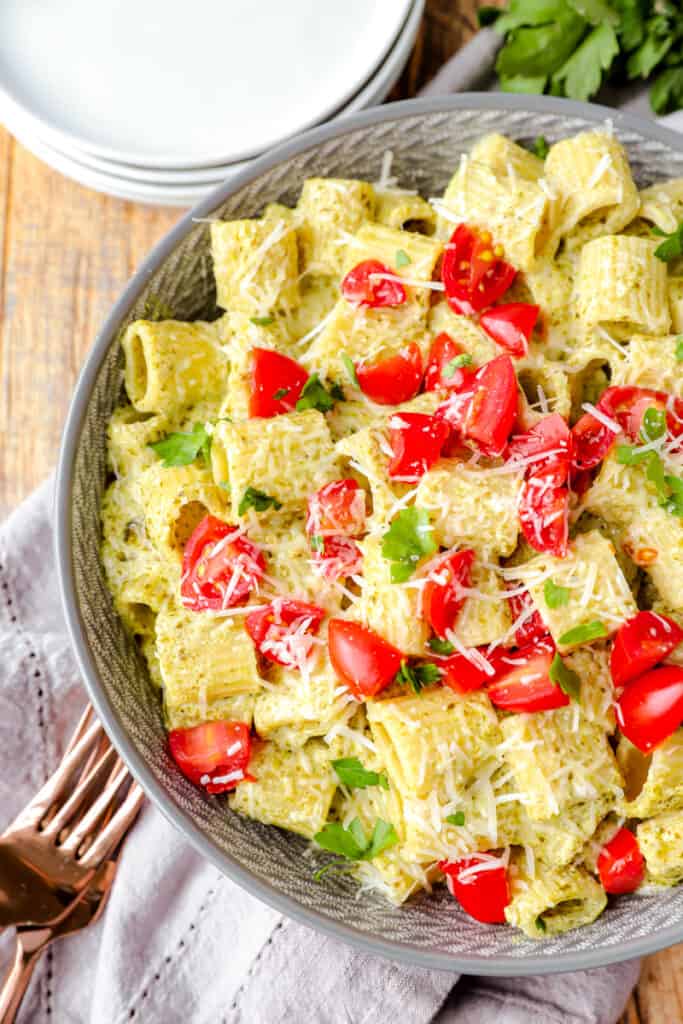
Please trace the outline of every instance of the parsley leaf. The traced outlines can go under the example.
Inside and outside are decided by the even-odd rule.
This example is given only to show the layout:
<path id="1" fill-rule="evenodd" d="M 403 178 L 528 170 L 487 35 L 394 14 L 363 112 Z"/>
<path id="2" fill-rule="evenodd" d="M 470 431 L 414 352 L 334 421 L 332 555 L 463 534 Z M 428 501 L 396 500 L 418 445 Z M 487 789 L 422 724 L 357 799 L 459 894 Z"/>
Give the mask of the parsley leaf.
<path id="1" fill-rule="evenodd" d="M 391 562 L 391 582 L 404 582 L 410 578 L 421 558 L 437 551 L 428 511 L 414 506 L 399 511 L 382 540 L 381 552 L 383 557 Z"/>
<path id="2" fill-rule="evenodd" d="M 675 111 L 683 107 L 683 67 L 678 66 L 666 69 L 659 75 L 654 83 L 650 92 L 650 103 L 654 112 L 660 115 Z"/>
<path id="3" fill-rule="evenodd" d="M 324 549 L 324 540 L 322 536 L 318 535 L 312 535 L 310 539 L 310 545 L 313 550 L 321 553 Z"/>
<path id="4" fill-rule="evenodd" d="M 661 503 L 666 502 L 669 497 L 669 489 L 663 463 L 660 456 L 656 452 L 652 452 L 648 461 L 646 477 L 656 488 Z"/>
<path id="5" fill-rule="evenodd" d="M 572 669 L 568 668 L 559 654 L 555 654 L 549 670 L 549 678 L 571 699 L 578 702 L 580 699 L 580 690 L 581 684 L 580 677 Z"/>
<path id="6" fill-rule="evenodd" d="M 332 766 L 340 781 L 349 788 L 357 788 L 361 789 L 378 785 L 385 790 L 389 790 L 389 784 L 386 775 L 365 769 L 359 759 L 355 757 L 332 760 Z"/>
<path id="7" fill-rule="evenodd" d="M 554 75 L 553 84 L 561 85 L 566 96 L 578 100 L 587 100 L 598 91 L 602 83 L 604 72 L 608 71 L 619 52 L 619 45 L 614 28 L 606 22 L 592 30 L 579 47 Z"/>
<path id="8" fill-rule="evenodd" d="M 278 389 L 274 392 L 272 397 L 274 401 L 278 401 L 285 398 L 291 389 L 283 387 Z"/>
<path id="9" fill-rule="evenodd" d="M 519 75 L 529 79 L 554 74 L 567 62 L 584 35 L 587 25 L 586 21 L 563 3 L 549 3 L 542 0 L 532 0 L 531 4 L 523 3 L 512 5 L 508 15 L 503 15 L 496 24 L 496 31 L 508 31 L 515 15 L 519 27 L 508 37 L 497 58 L 496 69 L 501 79 L 512 79 Z"/>
<path id="10" fill-rule="evenodd" d="M 275 318 L 271 315 L 267 315 L 265 316 L 254 316 L 249 318 L 251 323 L 257 326 L 269 326 L 275 322 Z"/>
<path id="11" fill-rule="evenodd" d="M 537 26 L 547 24 L 567 11 L 565 0 L 511 0 L 507 9 L 496 22 L 496 30 L 500 32 L 505 33 L 524 26 Z"/>
<path id="12" fill-rule="evenodd" d="M 666 411 L 653 406 L 646 409 L 643 417 L 640 434 L 642 440 L 646 443 L 657 439 L 665 435 L 667 428 Z"/>
<path id="13" fill-rule="evenodd" d="M 535 920 L 535 925 L 538 930 L 545 933 L 547 929 L 547 926 L 545 921 L 540 914 Z"/>
<path id="14" fill-rule="evenodd" d="M 457 369 L 470 365 L 474 361 L 471 355 L 467 353 L 461 353 L 450 360 L 444 365 L 441 374 L 442 378 L 447 379 L 453 377 Z"/>
<path id="15" fill-rule="evenodd" d="M 676 340 L 676 344 L 675 357 L 677 361 L 682 362 L 683 360 L 683 336 L 679 336 Z"/>
<path id="16" fill-rule="evenodd" d="M 569 4 L 576 12 L 587 20 L 592 26 L 598 26 L 604 23 L 614 26 L 619 23 L 619 16 L 605 0 L 568 0 Z"/>
<path id="17" fill-rule="evenodd" d="M 565 606 L 568 602 L 570 597 L 570 592 L 569 588 L 557 585 L 550 579 L 546 579 L 544 586 L 544 596 L 547 607 L 554 609 Z"/>
<path id="18" fill-rule="evenodd" d="M 533 76 L 531 77 L 520 75 L 509 77 L 500 77 L 500 84 L 502 91 L 511 93 L 528 94 L 543 94 L 547 83 L 547 76 Z"/>
<path id="19" fill-rule="evenodd" d="M 459 811 L 445 817 L 447 823 L 457 826 L 463 826 L 465 823 L 465 815 L 463 811 Z"/>
<path id="20" fill-rule="evenodd" d="M 371 838 L 367 839 L 359 819 L 355 818 L 347 829 L 339 822 L 328 823 L 314 837 L 314 841 L 324 849 L 351 861 L 370 860 L 397 843 L 398 839 L 394 826 L 380 819 L 376 821 Z"/>
<path id="21" fill-rule="evenodd" d="M 195 424 L 191 432 L 180 432 L 170 433 L 160 440 L 149 445 L 162 460 L 164 468 L 176 467 L 190 465 L 201 453 L 208 465 L 210 457 L 210 436 L 203 424 Z"/>
<path id="22" fill-rule="evenodd" d="M 641 44 L 630 56 L 627 63 L 627 72 L 630 79 L 638 77 L 647 78 L 654 69 L 666 55 L 674 42 L 674 34 L 669 29 L 669 23 L 667 17 L 655 18 L 648 19 L 646 26 L 646 34 Z"/>
<path id="23" fill-rule="evenodd" d="M 277 510 L 282 507 L 281 503 L 273 497 L 259 490 L 248 486 L 238 506 L 238 514 L 241 516 L 245 514 L 249 508 L 253 508 L 258 512 L 264 511 L 272 507 Z"/>
<path id="24" fill-rule="evenodd" d="M 455 652 L 453 644 L 435 635 L 429 639 L 428 644 L 431 650 L 440 655 L 447 656 Z"/>
<path id="25" fill-rule="evenodd" d="M 440 668 L 432 662 L 425 662 L 417 664 L 411 666 L 408 662 L 404 660 L 395 678 L 395 682 L 401 685 L 408 685 L 415 694 L 419 695 L 425 686 L 437 682 L 441 677 L 442 672 Z"/>
<path id="26" fill-rule="evenodd" d="M 395 259 L 395 264 L 397 268 L 401 268 L 410 264 L 412 261 L 409 255 L 402 249 L 396 250 Z"/>
<path id="27" fill-rule="evenodd" d="M 535 138 L 533 143 L 530 148 L 531 152 L 535 154 L 540 159 L 545 160 L 548 154 L 550 148 L 545 137 L 540 135 Z"/>
<path id="28" fill-rule="evenodd" d="M 377 856 L 385 850 L 390 848 L 397 844 L 398 837 L 393 825 L 378 819 L 375 825 L 369 846 L 364 855 L 363 859 L 370 860 Z"/>
<path id="29" fill-rule="evenodd" d="M 340 357 L 351 383 L 354 388 L 360 390 L 360 386 L 358 380 L 354 364 L 348 355 L 344 352 L 341 352 Z"/>
<path id="30" fill-rule="evenodd" d="M 623 445 L 618 445 L 616 449 L 616 458 L 618 463 L 622 465 L 638 465 L 649 460 L 654 453 L 650 450 L 644 451 L 635 446 Z"/>
<path id="31" fill-rule="evenodd" d="M 663 262 L 668 262 L 683 255 L 683 221 L 673 232 L 665 236 L 665 240 L 655 249 L 655 256 Z"/>
<path id="32" fill-rule="evenodd" d="M 601 621 L 596 620 L 586 624 L 577 626 L 567 631 L 560 637 L 558 642 L 562 645 L 573 645 L 591 642 L 592 640 L 608 636 L 608 630 Z"/>
<path id="33" fill-rule="evenodd" d="M 679 517 L 683 517 L 683 480 L 677 477 L 668 474 L 665 478 L 666 483 L 672 492 L 663 506 L 668 512 Z"/>
<path id="34" fill-rule="evenodd" d="M 313 373 L 309 377 L 296 404 L 296 411 L 304 411 L 310 409 L 316 409 L 323 413 L 327 412 L 333 408 L 335 400 L 321 382 L 317 373 Z"/>

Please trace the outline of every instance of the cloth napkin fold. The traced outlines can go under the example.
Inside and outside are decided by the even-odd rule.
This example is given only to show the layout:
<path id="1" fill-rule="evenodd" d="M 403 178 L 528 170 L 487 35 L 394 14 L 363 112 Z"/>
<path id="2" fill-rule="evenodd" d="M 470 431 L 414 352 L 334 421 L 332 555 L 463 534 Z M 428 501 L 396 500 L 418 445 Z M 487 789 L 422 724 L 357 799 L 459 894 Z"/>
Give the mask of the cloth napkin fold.
<path id="1" fill-rule="evenodd" d="M 240 889 L 199 856 L 155 808 L 147 804 L 126 842 L 108 907 L 98 925 L 55 945 L 39 965 L 18 1019 L 26 1024 L 121 1024 L 135 1020 L 168 1024 L 385 1024 L 396 1019 L 421 1024 L 611 1024 L 619 1017 L 638 976 L 638 962 L 569 975 L 508 979 L 459 978 L 457 974 L 409 967 L 364 954 L 283 917 Z M 47 481 L 0 528 L 0 814 L 1 832 L 54 768 L 87 699 L 71 652 L 58 597 L 51 524 L 53 480 Z M 11 953 L 12 932 L 0 936 L 0 969 L 5 970 Z"/>

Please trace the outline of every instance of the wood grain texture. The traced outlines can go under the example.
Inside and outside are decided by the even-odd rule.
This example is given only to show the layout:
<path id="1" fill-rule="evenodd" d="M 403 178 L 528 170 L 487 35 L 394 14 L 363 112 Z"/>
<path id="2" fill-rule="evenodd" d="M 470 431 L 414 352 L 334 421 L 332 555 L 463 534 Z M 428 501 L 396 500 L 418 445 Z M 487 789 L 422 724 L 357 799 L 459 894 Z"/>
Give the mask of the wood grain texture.
<path id="1" fill-rule="evenodd" d="M 63 423 L 77 374 L 103 320 L 128 278 L 156 241 L 175 223 L 181 211 L 138 205 L 103 196 L 71 182 L 42 164 L 0 128 L 0 442 L 0 518 L 9 513 L 47 474 L 55 463 Z M 413 54 L 391 99 L 412 96 L 475 31 L 478 0 L 429 0 Z M 640 983 L 619 1024 L 683 1024 L 683 947 L 677 947 L 644 960 Z"/>

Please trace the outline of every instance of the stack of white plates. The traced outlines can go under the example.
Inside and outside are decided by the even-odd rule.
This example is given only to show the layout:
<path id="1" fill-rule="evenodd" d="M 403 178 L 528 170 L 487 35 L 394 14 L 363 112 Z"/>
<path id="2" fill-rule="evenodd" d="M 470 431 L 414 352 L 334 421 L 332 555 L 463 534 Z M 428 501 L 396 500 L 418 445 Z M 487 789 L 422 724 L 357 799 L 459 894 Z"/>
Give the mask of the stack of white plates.
<path id="1" fill-rule="evenodd" d="M 257 156 L 300 130 L 382 102 L 407 64 L 426 0 L 107 0 L 60 0 L 0 0 L 0 119 L 23 144 L 51 166 L 88 187 L 123 198 L 163 205 L 188 206 Z"/>

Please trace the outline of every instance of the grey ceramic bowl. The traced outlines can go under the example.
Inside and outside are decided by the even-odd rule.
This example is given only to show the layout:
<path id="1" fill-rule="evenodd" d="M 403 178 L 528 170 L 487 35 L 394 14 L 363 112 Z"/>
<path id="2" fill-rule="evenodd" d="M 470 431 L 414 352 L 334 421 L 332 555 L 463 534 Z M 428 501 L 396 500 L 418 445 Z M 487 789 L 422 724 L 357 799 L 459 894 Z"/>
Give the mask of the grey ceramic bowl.
<path id="1" fill-rule="evenodd" d="M 121 330 L 153 303 L 163 302 L 177 318 L 189 320 L 214 314 L 215 304 L 207 225 L 197 219 L 218 215 L 226 219 L 257 215 L 268 201 L 295 202 L 303 179 L 314 174 L 377 179 L 383 153 L 391 148 L 400 182 L 429 196 L 441 193 L 461 155 L 481 135 L 495 129 L 523 142 L 542 134 L 551 141 L 612 120 L 616 134 L 626 146 L 636 178 L 643 185 L 664 177 L 683 176 L 683 141 L 677 135 L 648 122 L 599 107 L 546 98 L 481 93 L 389 105 L 307 133 L 250 165 L 249 169 L 216 190 L 183 219 L 152 252 L 122 294 L 95 343 L 79 379 L 65 431 L 58 475 L 56 544 L 64 607 L 76 655 L 93 703 L 115 745 L 154 803 L 217 868 L 261 899 L 286 914 L 370 952 L 425 967 L 483 974 L 518 975 L 589 968 L 635 957 L 683 940 L 683 889 L 616 899 L 595 924 L 548 941 L 532 942 L 508 927 L 483 926 L 466 917 L 445 892 L 419 897 L 398 909 L 369 894 L 360 899 L 352 881 L 328 877 L 324 885 L 311 881 L 312 861 L 301 857 L 305 844 L 298 837 L 231 814 L 222 800 L 207 797 L 182 778 L 167 755 L 159 705 L 143 665 L 114 614 L 98 558 L 99 534 L 98 507 L 105 481 L 105 425 L 122 392 L 122 360 L 117 339 Z"/>

